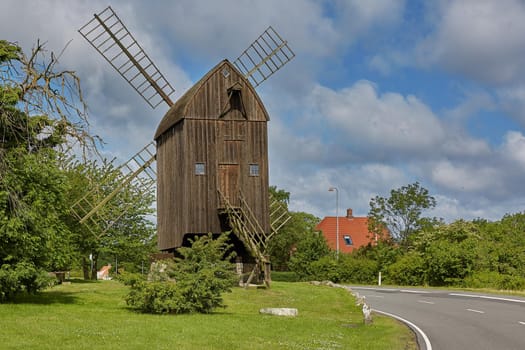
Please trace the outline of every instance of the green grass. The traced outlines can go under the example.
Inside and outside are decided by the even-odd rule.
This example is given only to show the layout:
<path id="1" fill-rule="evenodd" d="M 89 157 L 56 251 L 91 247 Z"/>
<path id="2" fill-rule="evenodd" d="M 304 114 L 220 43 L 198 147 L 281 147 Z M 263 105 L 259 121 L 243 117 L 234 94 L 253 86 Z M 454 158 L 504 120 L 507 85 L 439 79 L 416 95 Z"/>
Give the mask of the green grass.
<path id="1" fill-rule="evenodd" d="M 75 281 L 69 285 L 62 285 L 48 290 L 37 296 L 25 296 L 12 303 L 0 304 L 0 349 L 233 349 L 416 349 L 414 337 L 411 331 L 397 321 L 375 315 L 373 325 L 365 326 L 362 321 L 362 316 L 351 295 L 343 289 L 299 283 L 275 282 L 270 289 L 247 289 L 235 288 L 233 292 L 225 295 L 227 308 L 208 315 L 150 315 L 137 313 L 128 309 L 123 299 L 128 287 L 112 281 L 85 283 Z M 299 316 L 295 318 L 279 317 L 259 314 L 259 309 L 264 307 L 294 307 L 299 309 Z"/>
<path id="2" fill-rule="evenodd" d="M 293 272 L 289 271 L 272 271 L 271 274 L 272 281 L 287 282 L 297 282 L 299 281 L 299 277 Z"/>

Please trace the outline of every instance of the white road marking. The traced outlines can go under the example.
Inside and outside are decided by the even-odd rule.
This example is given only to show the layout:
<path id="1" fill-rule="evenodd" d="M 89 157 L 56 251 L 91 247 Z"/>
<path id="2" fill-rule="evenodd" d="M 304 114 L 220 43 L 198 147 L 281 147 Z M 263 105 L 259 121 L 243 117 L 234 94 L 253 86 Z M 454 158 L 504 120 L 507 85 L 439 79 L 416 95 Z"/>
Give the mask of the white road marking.
<path id="1" fill-rule="evenodd" d="M 401 317 L 394 314 L 389 313 L 375 309 L 372 309 L 372 311 L 391 317 L 392 317 L 401 321 L 408 325 L 413 329 L 420 334 L 424 341 L 426 350 L 432 350 L 432 346 L 428 337 L 420 328 L 413 323 Z"/>
<path id="2" fill-rule="evenodd" d="M 520 324 L 525 325 L 525 322 L 519 321 Z"/>
<path id="3" fill-rule="evenodd" d="M 403 289 L 388 288 L 366 287 L 354 287 L 350 286 L 351 289 L 362 290 L 384 291 L 391 292 L 401 292 L 406 293 L 423 294 L 427 294 L 432 293 L 434 292 L 421 290 Z"/>
<path id="4" fill-rule="evenodd" d="M 428 291 L 411 290 L 401 289 L 400 292 L 408 293 L 423 294 L 432 293 Z"/>
<path id="5" fill-rule="evenodd" d="M 468 311 L 478 313 L 483 314 L 486 312 L 482 311 L 473 309 L 465 309 Z"/>
<path id="6" fill-rule="evenodd" d="M 497 300 L 514 302 L 521 303 L 525 303 L 525 300 L 517 299 L 506 298 L 500 297 L 496 297 L 480 295 L 463 294 L 457 293 L 449 293 L 449 295 L 454 296 L 468 297 L 475 298 L 480 298 L 484 299 Z"/>
<path id="7" fill-rule="evenodd" d="M 432 304 L 432 305 L 436 303 L 428 301 L 422 300 L 418 300 L 418 302 L 428 304 Z"/>
<path id="8" fill-rule="evenodd" d="M 389 288 L 385 288 L 367 287 L 354 287 L 350 286 L 351 289 L 366 290 L 384 291 L 398 291 L 398 289 Z"/>
<path id="9" fill-rule="evenodd" d="M 384 298 L 384 296 L 376 295 L 371 295 L 367 297 L 371 298 Z"/>

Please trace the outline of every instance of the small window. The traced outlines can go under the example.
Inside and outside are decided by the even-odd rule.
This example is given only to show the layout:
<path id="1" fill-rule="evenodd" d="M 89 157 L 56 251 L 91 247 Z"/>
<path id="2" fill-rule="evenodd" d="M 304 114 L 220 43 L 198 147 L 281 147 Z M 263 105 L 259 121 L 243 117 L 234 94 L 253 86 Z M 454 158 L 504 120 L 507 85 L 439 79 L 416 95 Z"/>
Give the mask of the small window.
<path id="1" fill-rule="evenodd" d="M 353 242 L 350 235 L 344 235 L 344 239 L 345 245 L 349 246 L 353 245 Z"/>
<path id="2" fill-rule="evenodd" d="M 195 175 L 204 175 L 206 174 L 205 167 L 205 163 L 195 163 Z"/>
<path id="3" fill-rule="evenodd" d="M 259 176 L 259 165 L 257 164 L 250 164 L 249 168 L 249 172 L 250 176 Z"/>

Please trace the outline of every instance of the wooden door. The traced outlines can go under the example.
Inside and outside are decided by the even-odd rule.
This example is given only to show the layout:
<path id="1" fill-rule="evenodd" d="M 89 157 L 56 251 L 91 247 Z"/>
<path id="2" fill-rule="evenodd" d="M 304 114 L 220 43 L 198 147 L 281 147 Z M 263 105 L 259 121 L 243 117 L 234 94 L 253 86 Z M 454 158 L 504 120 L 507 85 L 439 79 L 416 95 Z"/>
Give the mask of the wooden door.
<path id="1" fill-rule="evenodd" d="M 239 206 L 239 175 L 240 173 L 238 164 L 219 164 L 219 189 L 229 202 L 233 206 Z"/>

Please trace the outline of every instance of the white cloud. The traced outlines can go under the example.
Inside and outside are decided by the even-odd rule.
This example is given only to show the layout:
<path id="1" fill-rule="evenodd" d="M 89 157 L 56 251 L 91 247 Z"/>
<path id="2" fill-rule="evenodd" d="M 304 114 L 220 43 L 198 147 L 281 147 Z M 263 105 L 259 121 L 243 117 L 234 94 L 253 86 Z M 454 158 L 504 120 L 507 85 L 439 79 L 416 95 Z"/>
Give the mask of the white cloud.
<path id="1" fill-rule="evenodd" d="M 432 174 L 432 180 L 438 185 L 455 191 L 468 192 L 488 191 L 490 187 L 494 186 L 495 179 L 499 178 L 497 169 L 490 166 L 483 166 L 479 164 L 468 164 L 454 163 L 444 160 L 434 164 Z"/>
<path id="2" fill-rule="evenodd" d="M 398 151 L 415 154 L 422 152 L 427 152 L 441 143 L 445 135 L 443 128 L 439 120 L 428 107 L 414 96 L 410 95 L 405 97 L 397 93 L 389 93 L 379 94 L 376 87 L 370 81 L 359 81 L 351 87 L 336 91 L 319 85 L 313 92 L 313 101 L 317 104 L 321 118 L 325 118 L 332 126 L 340 131 L 340 137 L 356 144 L 363 143 L 373 147 L 378 147 L 389 150 L 395 158 Z"/>
<path id="3" fill-rule="evenodd" d="M 488 201 L 482 201 L 476 205 L 465 205 L 465 202 L 456 198 L 443 195 L 436 195 L 435 197 L 437 204 L 435 208 L 427 213 L 428 216 L 440 218 L 446 218 L 449 222 L 460 219 L 466 219 L 466 220 L 479 218 L 483 218 L 491 220 L 496 220 L 501 218 L 501 208 L 489 207 Z"/>
<path id="4" fill-rule="evenodd" d="M 334 215 L 335 205 L 334 193 L 329 192 L 328 188 L 334 186 L 338 188 L 339 192 L 340 213 L 342 214 L 346 208 L 354 208 L 354 215 L 366 215 L 369 209 L 368 205 L 371 198 L 377 195 L 385 196 L 393 186 L 402 186 L 409 181 L 404 173 L 400 169 L 382 164 L 367 164 L 356 166 L 350 163 L 343 163 L 330 167 L 323 167 L 306 172 L 295 169 L 291 166 L 292 170 L 287 172 L 284 177 L 273 178 L 272 184 L 291 192 L 290 210 L 310 212 L 317 216 Z"/>
<path id="5" fill-rule="evenodd" d="M 525 171 L 525 136 L 521 132 L 513 131 L 509 131 L 505 136 L 504 143 L 501 150 L 504 156 L 519 167 L 520 167 L 522 171 Z"/>
<path id="6" fill-rule="evenodd" d="M 525 80 L 523 83 L 510 86 L 502 87 L 497 90 L 497 94 L 503 110 L 507 112 L 512 116 L 523 126 L 525 126 Z"/>
<path id="7" fill-rule="evenodd" d="M 368 66 L 372 69 L 379 72 L 384 75 L 389 75 L 393 69 L 390 60 L 388 60 L 385 56 L 379 55 L 374 55 L 369 61 Z"/>
<path id="8" fill-rule="evenodd" d="M 451 122 L 457 123 L 461 123 L 468 119 L 480 111 L 487 110 L 495 110 L 496 104 L 493 97 L 488 93 L 484 91 L 466 91 L 462 101 L 456 106 L 452 108 L 445 111 L 444 114 Z"/>
<path id="9" fill-rule="evenodd" d="M 351 35 L 361 34 L 370 30 L 372 26 L 379 27 L 377 26 L 387 27 L 397 23 L 402 19 L 405 4 L 405 0 L 378 0 L 372 1 L 350 0 L 340 0 L 336 2 L 336 16 L 340 16 L 340 20 L 344 23 L 342 25 L 348 28 Z"/>
<path id="10" fill-rule="evenodd" d="M 443 1 L 434 32 L 429 35 L 419 46 L 416 51 L 420 63 L 426 66 L 437 64 L 450 70 L 467 76 L 476 80 L 487 82 L 493 84 L 501 84 L 525 79 L 525 67 L 522 62 L 525 52 L 525 38 L 522 34 L 525 30 L 525 3 L 518 0 L 460 0 L 458 1 Z"/>
<path id="11" fill-rule="evenodd" d="M 477 139 L 471 137 L 462 131 L 449 130 L 450 132 L 438 151 L 442 151 L 442 154 L 456 159 L 469 158 L 473 157 L 477 158 L 479 157 L 490 156 L 492 152 L 489 145 L 485 140 Z"/>

